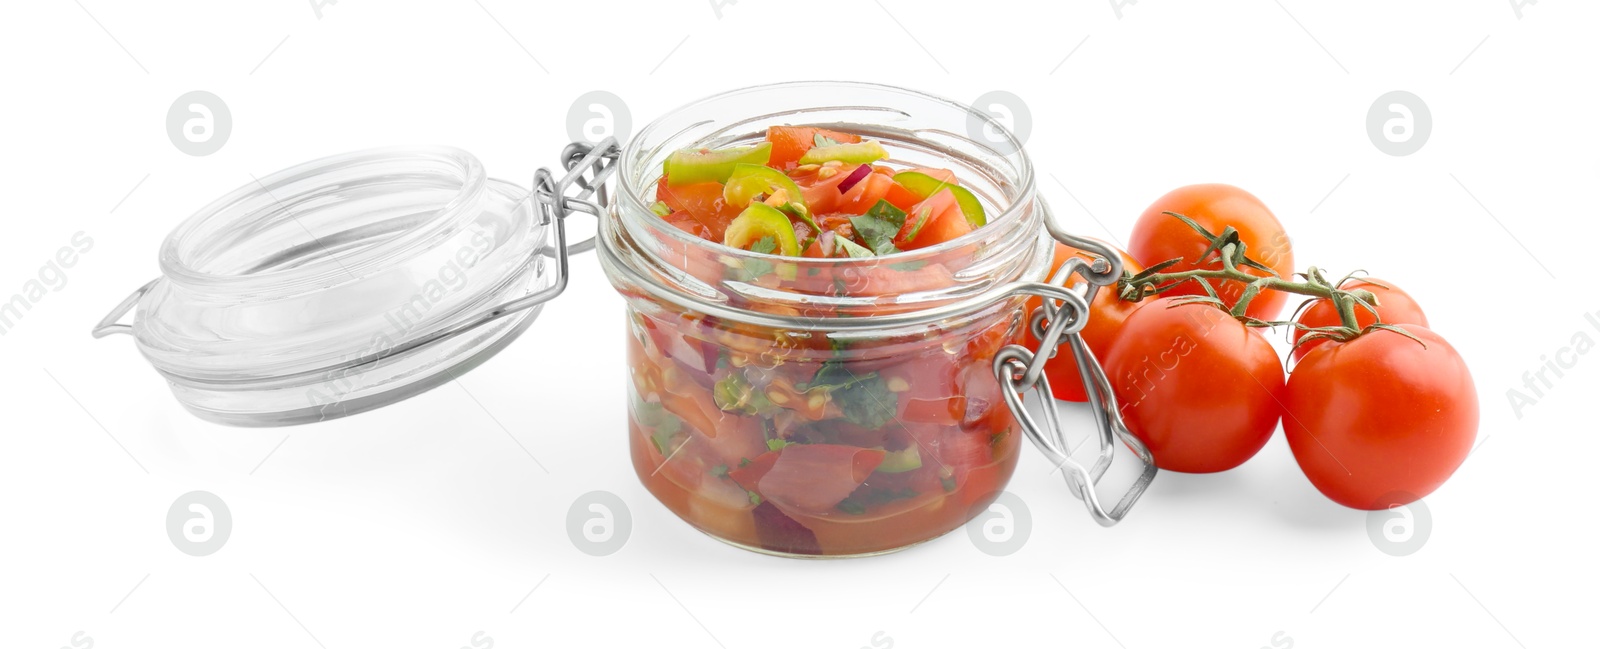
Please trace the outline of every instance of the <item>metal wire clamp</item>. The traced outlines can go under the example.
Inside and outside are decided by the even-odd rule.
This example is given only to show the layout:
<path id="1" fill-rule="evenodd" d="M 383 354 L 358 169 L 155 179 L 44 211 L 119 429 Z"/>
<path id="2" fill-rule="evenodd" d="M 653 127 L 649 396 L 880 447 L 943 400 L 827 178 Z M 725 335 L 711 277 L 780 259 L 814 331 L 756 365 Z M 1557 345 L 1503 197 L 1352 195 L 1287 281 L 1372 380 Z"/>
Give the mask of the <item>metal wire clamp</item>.
<path id="1" fill-rule="evenodd" d="M 1036 351 L 1015 344 L 1004 347 L 994 357 L 993 370 L 1002 387 L 1005 400 L 1027 437 L 1049 458 L 1056 468 L 1062 470 L 1071 493 L 1084 502 L 1091 516 L 1101 525 L 1108 527 L 1120 522 L 1154 479 L 1157 469 L 1149 449 L 1125 427 L 1107 376 L 1079 333 L 1089 318 L 1089 306 L 1100 288 L 1114 285 L 1123 274 L 1120 255 L 1101 243 L 1072 235 L 1061 228 L 1046 210 L 1045 224 L 1053 239 L 1100 257 L 1091 263 L 1079 257 L 1069 258 L 1048 280 L 1053 287 L 1064 287 L 1074 274 L 1085 280 L 1062 293 L 1037 291 L 1042 303 L 1028 318 L 1030 332 L 1041 342 Z M 1098 456 L 1088 469 L 1072 458 L 1073 450 L 1059 421 L 1044 367 L 1062 342 L 1070 345 L 1097 427 Z M 1120 440 L 1134 452 L 1143 466 L 1140 474 L 1112 508 L 1105 509 L 1096 487 L 1113 461 L 1116 440 Z M 1044 427 L 1024 408 L 1024 392 L 1031 389 L 1041 398 Z"/>

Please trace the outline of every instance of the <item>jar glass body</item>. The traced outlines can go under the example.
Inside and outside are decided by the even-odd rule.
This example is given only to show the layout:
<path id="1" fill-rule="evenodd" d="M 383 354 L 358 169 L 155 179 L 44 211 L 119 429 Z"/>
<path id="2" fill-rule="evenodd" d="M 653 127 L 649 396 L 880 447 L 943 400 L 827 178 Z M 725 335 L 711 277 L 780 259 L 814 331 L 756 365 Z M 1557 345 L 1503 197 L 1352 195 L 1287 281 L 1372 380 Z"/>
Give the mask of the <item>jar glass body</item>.
<path id="1" fill-rule="evenodd" d="M 966 133 L 994 134 L 971 108 L 920 93 L 867 83 L 800 83 L 750 88 L 710 98 L 675 111 L 640 132 L 622 151 L 618 194 L 602 224 L 598 249 L 609 278 L 627 300 L 628 430 L 633 465 L 646 488 L 679 517 L 709 535 L 747 549 L 789 556 L 860 556 L 892 551 L 940 536 L 968 522 L 998 496 L 1015 469 L 1022 438 L 993 374 L 993 356 L 1005 345 L 1021 342 L 1026 328 L 1024 298 L 998 295 L 1009 282 L 1041 279 L 1049 269 L 1051 243 L 1044 236 L 1029 163 L 1014 140 L 995 144 Z M 759 141 L 771 125 L 816 125 L 854 132 L 882 141 L 890 151 L 889 168 L 951 168 L 987 207 L 989 224 L 950 242 L 881 259 L 813 259 L 773 256 L 730 248 L 680 231 L 651 212 L 664 158 L 680 148 L 729 146 Z"/>

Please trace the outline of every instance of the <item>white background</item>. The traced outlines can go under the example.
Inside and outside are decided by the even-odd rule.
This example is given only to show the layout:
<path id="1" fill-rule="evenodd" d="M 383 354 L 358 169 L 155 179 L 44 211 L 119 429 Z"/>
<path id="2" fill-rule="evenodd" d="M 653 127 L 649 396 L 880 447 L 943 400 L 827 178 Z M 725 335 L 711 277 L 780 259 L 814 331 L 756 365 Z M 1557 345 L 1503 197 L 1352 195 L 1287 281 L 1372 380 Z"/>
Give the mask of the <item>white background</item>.
<path id="1" fill-rule="evenodd" d="M 9 299 L 81 230 L 96 244 L 0 342 L 0 490 L 0 645 L 139 647 L 399 647 L 524 646 L 877 647 L 1060 645 L 1083 647 L 1569 646 L 1590 641 L 1595 571 L 1590 455 L 1600 451 L 1592 411 L 1600 360 L 1585 356 L 1519 417 L 1505 394 L 1580 333 L 1600 339 L 1582 315 L 1600 310 L 1586 260 L 1595 238 L 1597 13 L 1594 3 L 1252 1 L 1202 4 L 1151 0 L 1115 9 L 1106 2 L 744 2 L 716 10 L 705 2 L 342 2 L 316 11 L 305 2 L 12 2 L 1 25 L 7 234 L 0 236 L 0 299 Z M 1127 522 L 1102 530 L 1030 449 L 1009 489 L 1030 509 L 1033 531 L 1020 553 L 991 558 L 962 532 L 887 558 L 826 562 L 778 560 L 722 546 L 678 521 L 641 489 L 626 458 L 621 305 L 590 256 L 577 260 L 572 288 L 513 346 L 460 382 L 374 413 L 294 429 L 238 430 L 187 416 L 125 337 L 91 341 L 88 328 L 132 289 L 156 275 L 155 251 L 167 231 L 213 197 L 276 169 L 324 154 L 387 144 L 449 143 L 475 152 L 495 175 L 524 182 L 566 143 L 566 111 L 580 93 L 603 88 L 626 100 L 635 129 L 683 102 L 742 85 L 813 77 L 889 82 L 968 101 L 997 88 L 1020 95 L 1033 115 L 1029 149 L 1057 211 L 1075 231 L 1122 241 L 1139 211 L 1167 189 L 1198 181 L 1246 186 L 1274 209 L 1293 235 L 1299 265 L 1367 270 L 1405 286 L 1471 364 L 1481 395 L 1479 447 L 1447 485 L 1427 499 L 1429 538 L 1417 554 L 1393 558 L 1368 537 L 1366 515 L 1328 502 L 1300 474 L 1280 435 L 1243 468 L 1220 475 L 1161 474 Z M 615 492 L 631 507 L 633 536 L 618 554 L 591 558 L 569 542 L 564 517 L 575 497 L 595 489 Z M 1424 98 L 1432 114 L 1432 136 L 1415 155 L 1386 156 L 1366 136 L 1366 111 L 1379 95 L 1400 88 Z M 180 554 L 163 529 L 173 499 L 194 489 L 216 493 L 232 511 L 232 537 L 212 556 Z M 166 110 L 189 90 L 216 92 L 232 110 L 233 135 L 216 154 L 192 158 L 167 139 Z"/>

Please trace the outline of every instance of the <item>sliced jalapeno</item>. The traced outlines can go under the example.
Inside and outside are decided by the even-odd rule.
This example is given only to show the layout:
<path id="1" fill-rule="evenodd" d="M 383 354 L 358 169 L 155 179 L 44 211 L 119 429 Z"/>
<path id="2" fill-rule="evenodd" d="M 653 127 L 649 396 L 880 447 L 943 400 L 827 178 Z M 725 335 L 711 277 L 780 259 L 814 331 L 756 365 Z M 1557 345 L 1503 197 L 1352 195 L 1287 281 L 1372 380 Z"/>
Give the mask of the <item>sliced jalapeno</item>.
<path id="1" fill-rule="evenodd" d="M 986 215 L 981 203 L 975 195 L 967 189 L 920 172 L 907 171 L 895 174 L 893 180 L 921 198 L 926 199 L 944 188 L 950 189 L 968 223 L 975 228 L 986 225 Z"/>
<path id="2" fill-rule="evenodd" d="M 723 243 L 731 247 L 747 250 L 762 240 L 770 237 L 775 245 L 774 249 L 768 252 L 785 256 L 799 256 L 801 252 L 793 227 L 787 216 L 777 209 L 763 203 L 752 203 L 734 219 L 730 222 L 726 230 Z"/>
<path id="3" fill-rule="evenodd" d="M 799 160 L 799 164 L 818 164 L 836 160 L 843 163 L 858 164 L 867 164 L 888 157 L 887 151 L 877 141 L 865 141 L 857 143 L 837 144 L 812 147 Z"/>
<path id="4" fill-rule="evenodd" d="M 704 182 L 726 182 L 738 164 L 764 165 L 770 158 L 772 146 L 770 142 L 763 142 L 758 145 L 710 150 L 682 149 L 671 154 L 663 164 L 669 187 Z"/>

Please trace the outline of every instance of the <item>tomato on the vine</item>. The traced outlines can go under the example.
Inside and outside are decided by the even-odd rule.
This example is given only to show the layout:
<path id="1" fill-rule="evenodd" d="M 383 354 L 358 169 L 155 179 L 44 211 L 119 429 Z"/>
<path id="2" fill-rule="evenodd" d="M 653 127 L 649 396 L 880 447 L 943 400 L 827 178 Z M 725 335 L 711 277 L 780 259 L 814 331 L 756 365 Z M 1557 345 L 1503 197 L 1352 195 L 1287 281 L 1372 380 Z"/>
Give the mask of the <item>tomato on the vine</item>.
<path id="1" fill-rule="evenodd" d="M 1455 472 L 1471 450 L 1479 422 L 1477 395 L 1469 370 L 1459 353 L 1439 335 L 1419 325 L 1401 326 L 1418 341 L 1392 331 L 1376 330 L 1347 341 L 1328 341 L 1311 350 L 1291 373 L 1286 390 L 1284 432 L 1297 462 L 1315 487 L 1334 501 L 1352 508 L 1374 511 L 1426 497 Z"/>
<path id="2" fill-rule="evenodd" d="M 1090 305 L 1090 316 L 1079 334 L 1097 359 L 1103 359 L 1128 316 L 1143 304 L 1121 299 L 1117 294 L 1117 286 L 1100 287 Z M 1068 344 L 1062 344 L 1057 349 L 1056 355 L 1047 363 L 1045 371 L 1053 394 L 1057 399 L 1079 402 L 1087 401 L 1087 396 L 1077 368 L 1076 356 Z M 1057 242 L 1052 263 L 1052 274 L 1070 258 L 1075 256 L 1091 261 L 1095 258 L 1092 254 Z M 1138 273 L 1144 268 L 1125 251 L 1112 247 L 1121 257 L 1125 272 Z M 1029 331 L 1028 346 L 1035 349 L 1040 342 Z M 1040 302 L 1035 299 L 1030 302 L 1026 313 L 1031 314 Z"/>
<path id="3" fill-rule="evenodd" d="M 1149 448 L 1159 469 L 1205 474 L 1237 467 L 1257 453 L 1273 434 L 1282 413 L 1283 371 L 1277 355 L 1266 338 L 1215 305 L 1162 297 L 1129 314 L 1104 360 L 1104 367 L 1117 397 L 1126 426 Z"/>
<path id="4" fill-rule="evenodd" d="M 1347 291 L 1366 290 L 1372 292 L 1378 301 L 1376 309 L 1383 323 L 1416 325 L 1427 327 L 1429 323 L 1420 305 L 1408 294 L 1393 283 L 1375 278 L 1345 280 L 1340 288 Z M 1298 324 L 1314 328 L 1340 326 L 1342 321 L 1333 302 L 1325 298 L 1318 298 L 1295 319 Z M 1376 321 L 1371 311 L 1356 304 L 1354 311 L 1358 327 L 1363 329 Z M 1315 347 L 1324 343 L 1324 339 L 1314 339 L 1306 344 L 1295 347 L 1292 356 L 1298 362 Z M 1310 332 L 1297 328 L 1293 331 L 1293 341 L 1297 343 Z"/>
<path id="5" fill-rule="evenodd" d="M 1249 257 L 1274 270 L 1281 277 L 1290 277 L 1295 269 L 1291 241 L 1281 223 L 1257 197 L 1240 188 L 1224 184 L 1198 184 L 1178 188 L 1157 199 L 1139 218 L 1130 238 L 1128 251 L 1147 267 L 1175 258 L 1183 259 L 1165 272 L 1180 272 L 1199 268 L 1220 270 L 1224 266 L 1215 251 L 1201 263 L 1197 263 L 1209 245 L 1205 238 L 1183 222 L 1164 212 L 1184 215 L 1214 234 L 1220 234 L 1230 225 L 1237 231 Z M 1276 291 L 1262 291 L 1248 306 L 1246 315 L 1263 320 L 1276 319 L 1287 299 L 1287 294 Z M 1230 309 L 1239 299 L 1245 286 L 1238 281 L 1207 280 Z M 1166 295 L 1204 295 L 1204 289 L 1193 280 L 1169 290 Z M 1246 272 L 1261 276 L 1268 275 L 1258 269 L 1240 268 Z"/>

